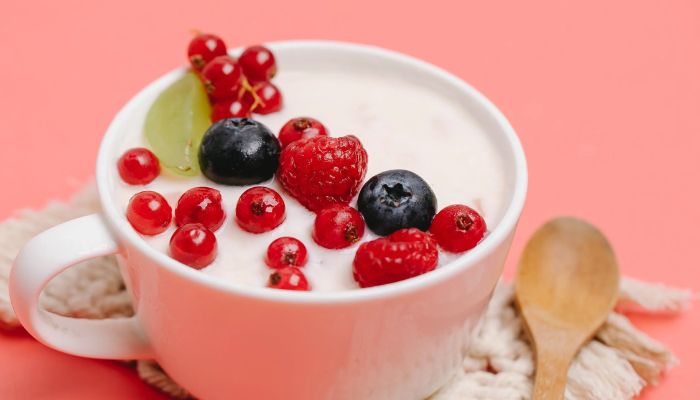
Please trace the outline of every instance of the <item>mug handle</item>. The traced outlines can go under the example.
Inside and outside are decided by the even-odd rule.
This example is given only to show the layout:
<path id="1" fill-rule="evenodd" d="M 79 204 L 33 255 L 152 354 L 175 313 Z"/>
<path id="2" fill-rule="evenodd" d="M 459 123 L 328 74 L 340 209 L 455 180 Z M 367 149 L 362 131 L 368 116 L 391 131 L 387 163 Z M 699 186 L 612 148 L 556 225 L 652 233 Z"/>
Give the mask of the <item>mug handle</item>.
<path id="1" fill-rule="evenodd" d="M 27 331 L 38 340 L 48 346 L 63 352 L 84 357 L 108 359 L 153 359 L 153 352 L 137 317 L 97 320 L 80 319 L 61 316 L 47 311 L 40 306 L 39 298 L 43 289 L 53 277 L 71 266 L 83 261 L 105 255 L 116 254 L 120 247 L 98 213 L 69 221 L 44 231 L 29 241 L 22 249 L 16 258 L 10 274 L 9 287 L 12 304 L 19 320 Z"/>

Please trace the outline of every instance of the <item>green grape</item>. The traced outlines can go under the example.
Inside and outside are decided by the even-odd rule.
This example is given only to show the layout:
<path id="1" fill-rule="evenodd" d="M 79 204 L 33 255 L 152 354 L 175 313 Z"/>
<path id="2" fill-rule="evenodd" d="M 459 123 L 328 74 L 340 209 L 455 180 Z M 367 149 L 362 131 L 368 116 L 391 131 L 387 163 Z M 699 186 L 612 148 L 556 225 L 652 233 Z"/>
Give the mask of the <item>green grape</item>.
<path id="1" fill-rule="evenodd" d="M 152 150 L 158 158 L 162 167 L 176 174 L 184 176 L 194 176 L 200 173 L 198 158 L 200 143 L 205 132 L 211 124 L 211 107 L 204 87 L 197 75 L 190 71 L 163 91 L 157 98 L 149 110 L 145 122 L 144 129 L 147 140 Z"/>

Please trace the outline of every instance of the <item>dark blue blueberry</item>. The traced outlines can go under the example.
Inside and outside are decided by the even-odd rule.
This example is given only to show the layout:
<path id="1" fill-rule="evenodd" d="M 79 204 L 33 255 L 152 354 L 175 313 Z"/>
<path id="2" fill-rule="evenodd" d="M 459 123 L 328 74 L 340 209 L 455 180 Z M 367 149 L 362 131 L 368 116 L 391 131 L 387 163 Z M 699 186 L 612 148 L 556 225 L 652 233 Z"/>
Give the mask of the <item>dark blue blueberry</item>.
<path id="1" fill-rule="evenodd" d="M 271 179 L 278 167 L 281 148 L 278 140 L 265 125 L 252 119 L 244 118 L 230 118 L 218 121 L 209 128 L 203 137 L 199 153 L 199 161 L 202 172 L 206 177 L 215 182 L 227 185 L 249 185 L 258 183 Z"/>
<path id="2" fill-rule="evenodd" d="M 411 171 L 403 170 L 390 170 L 381 173 L 369 179 L 361 189 L 358 200 L 358 209 L 363 214 L 367 226 L 378 235 L 386 236 L 400 229 L 412 227 L 426 231 L 430 226 L 432 220 L 436 213 L 437 200 L 430 186 L 419 176 Z"/>

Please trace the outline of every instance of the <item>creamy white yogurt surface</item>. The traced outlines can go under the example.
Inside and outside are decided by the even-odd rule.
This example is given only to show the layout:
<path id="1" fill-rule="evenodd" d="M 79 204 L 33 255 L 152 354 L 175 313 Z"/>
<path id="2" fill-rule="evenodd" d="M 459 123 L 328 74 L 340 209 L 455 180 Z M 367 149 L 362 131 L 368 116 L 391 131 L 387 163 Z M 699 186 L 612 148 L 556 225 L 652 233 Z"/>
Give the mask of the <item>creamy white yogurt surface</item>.
<path id="1" fill-rule="evenodd" d="M 276 134 L 284 123 L 292 117 L 309 116 L 318 119 L 328 128 L 331 136 L 356 135 L 367 149 L 369 161 L 367 178 L 389 169 L 408 169 L 420 175 L 430 184 L 438 199 L 438 208 L 457 203 L 469 205 L 482 213 L 490 230 L 500 221 L 506 206 L 506 178 L 503 162 L 491 140 L 467 110 L 434 90 L 403 78 L 352 70 L 329 73 L 314 71 L 286 71 L 282 68 L 274 82 L 281 90 L 284 97 L 284 110 L 266 116 L 254 115 Z M 240 195 L 247 187 L 225 186 L 208 181 L 205 177 L 179 178 L 163 174 L 147 186 L 130 186 L 122 182 L 118 175 L 116 160 L 127 149 L 139 146 L 148 147 L 143 134 L 143 124 L 148 107 L 144 107 L 131 114 L 119 146 L 114 149 L 113 192 L 116 202 L 125 212 L 130 197 L 139 191 L 153 190 L 163 194 L 174 210 L 181 194 L 192 187 L 209 186 L 221 191 L 227 216 L 225 223 L 216 233 L 218 244 L 218 256 L 215 262 L 201 271 L 231 284 L 265 286 L 271 271 L 263 261 L 268 244 L 280 236 L 293 236 L 305 243 L 309 253 L 309 260 L 303 270 L 315 291 L 333 291 L 359 288 L 352 277 L 352 260 L 359 244 L 343 250 L 329 250 L 316 245 L 311 236 L 314 215 L 285 193 L 275 180 L 262 184 L 272 187 L 284 197 L 287 213 L 286 221 L 273 231 L 261 234 L 251 234 L 240 229 L 234 219 L 235 205 Z M 148 244 L 167 254 L 169 240 L 176 227 L 172 225 L 166 232 L 154 237 L 143 236 Z M 440 266 L 457 256 L 440 251 Z M 367 229 L 362 241 L 377 238 Z"/>

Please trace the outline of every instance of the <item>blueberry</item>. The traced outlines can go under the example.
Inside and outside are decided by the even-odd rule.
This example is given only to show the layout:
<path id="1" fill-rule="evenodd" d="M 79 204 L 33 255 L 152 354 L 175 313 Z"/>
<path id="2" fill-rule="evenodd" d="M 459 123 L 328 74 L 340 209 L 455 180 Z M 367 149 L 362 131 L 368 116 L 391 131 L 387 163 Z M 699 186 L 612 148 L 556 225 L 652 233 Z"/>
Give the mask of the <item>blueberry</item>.
<path id="1" fill-rule="evenodd" d="M 413 227 L 426 231 L 430 226 L 432 220 L 436 213 L 437 200 L 434 193 L 428 184 L 419 176 L 411 171 L 403 170 L 390 170 L 381 173 L 369 179 L 361 189 L 358 200 L 358 209 L 363 214 L 367 226 L 378 235 L 386 236 L 399 229 Z"/>
<path id="2" fill-rule="evenodd" d="M 215 182 L 227 185 L 249 185 L 259 183 L 271 179 L 278 167 L 281 148 L 278 140 L 265 125 L 252 119 L 244 118 L 230 118 L 221 120 L 213 124 L 206 132 L 203 138 L 199 152 L 199 161 L 202 172 L 206 177 Z"/>

